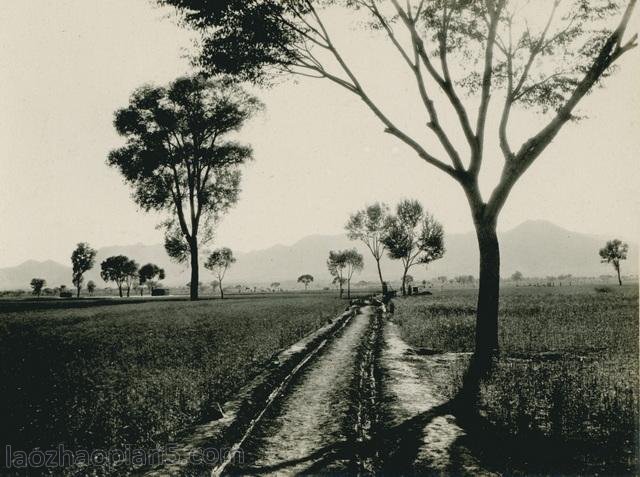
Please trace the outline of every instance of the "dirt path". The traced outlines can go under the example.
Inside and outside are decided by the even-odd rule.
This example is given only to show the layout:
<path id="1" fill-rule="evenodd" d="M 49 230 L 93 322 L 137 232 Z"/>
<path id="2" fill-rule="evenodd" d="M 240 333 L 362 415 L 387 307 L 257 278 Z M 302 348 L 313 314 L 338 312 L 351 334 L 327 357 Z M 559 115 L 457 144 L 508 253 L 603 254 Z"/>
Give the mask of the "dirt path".
<path id="1" fill-rule="evenodd" d="M 306 369 L 296 378 L 278 404 L 265 415 L 243 448 L 244 463 L 228 469 L 229 473 L 257 475 L 290 475 L 304 473 L 335 472 L 346 472 L 350 474 L 357 472 L 354 455 L 356 451 L 358 410 L 356 384 L 360 374 L 359 364 L 362 346 L 366 346 L 369 341 L 374 315 L 370 308 L 365 308 L 362 313 L 356 315 L 341 333 L 329 344 L 324 352 L 307 365 Z"/>
<path id="2" fill-rule="evenodd" d="M 437 475 L 496 475 L 484 467 L 465 443 L 465 432 L 457 423 L 446 400 L 438 391 L 438 385 L 446 386 L 451 379 L 450 371 L 455 361 L 466 358 L 462 353 L 446 353 L 429 356 L 416 355 L 401 338 L 394 323 L 385 323 L 383 336 L 384 342 L 379 360 L 382 388 L 383 403 L 381 409 L 384 427 L 381 446 L 384 452 L 382 474 Z"/>

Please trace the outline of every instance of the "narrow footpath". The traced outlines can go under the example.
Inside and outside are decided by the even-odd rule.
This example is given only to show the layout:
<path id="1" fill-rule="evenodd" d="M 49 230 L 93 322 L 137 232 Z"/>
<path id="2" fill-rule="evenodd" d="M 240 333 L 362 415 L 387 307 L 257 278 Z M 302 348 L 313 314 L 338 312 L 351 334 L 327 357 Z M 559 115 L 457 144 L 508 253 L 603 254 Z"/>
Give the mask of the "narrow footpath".
<path id="1" fill-rule="evenodd" d="M 364 307 L 351 321 L 339 335 L 334 338 L 325 351 L 308 364 L 305 370 L 296 378 L 278 404 L 273 406 L 257 426 L 243 447 L 244 463 L 236 463 L 225 471 L 231 474 L 266 475 L 286 475 L 328 473 L 347 473 L 351 475 L 360 473 L 363 460 L 357 456 L 364 429 L 370 427 L 361 403 L 363 392 L 358 388 L 363 378 L 370 375 L 362 366 L 363 352 L 373 343 L 371 333 L 375 331 L 375 310 L 371 307 Z"/>

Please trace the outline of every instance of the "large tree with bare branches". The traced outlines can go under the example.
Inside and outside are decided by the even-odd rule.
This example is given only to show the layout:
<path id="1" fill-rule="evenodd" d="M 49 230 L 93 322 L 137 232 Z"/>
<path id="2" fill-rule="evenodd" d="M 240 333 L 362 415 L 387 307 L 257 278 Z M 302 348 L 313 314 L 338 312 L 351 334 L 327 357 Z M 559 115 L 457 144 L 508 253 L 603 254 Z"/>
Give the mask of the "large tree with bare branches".
<path id="1" fill-rule="evenodd" d="M 341 0 L 158 0 L 178 7 L 187 21 L 203 33 L 199 61 L 207 72 L 232 74 L 243 80 L 262 82 L 281 72 L 325 78 L 356 95 L 382 123 L 384 131 L 398 138 L 426 162 L 459 184 L 468 200 L 480 250 L 480 286 L 477 312 L 476 361 L 488 364 L 498 350 L 498 313 L 500 254 L 495 224 L 513 186 L 556 136 L 565 123 L 578 117 L 576 109 L 582 99 L 612 71 L 612 65 L 625 53 L 636 46 L 636 34 L 627 39 L 626 29 L 636 1 L 584 0 Z M 437 145 L 411 133 L 385 111 L 333 37 L 330 10 L 343 7 L 367 16 L 367 24 L 388 38 L 406 67 L 406 73 L 415 84 L 417 101 L 424 105 L 426 129 L 433 135 Z M 503 158 L 502 174 L 491 193 L 484 197 L 479 186 L 479 175 L 488 152 L 485 146 L 491 101 L 499 101 L 500 117 L 494 128 Z M 509 125 L 515 108 L 531 108 L 543 112 L 546 123 L 515 148 L 510 142 Z M 449 110 L 458 119 L 455 129 L 439 119 Z M 371 61 L 379 61 L 377 54 L 371 51 Z"/>

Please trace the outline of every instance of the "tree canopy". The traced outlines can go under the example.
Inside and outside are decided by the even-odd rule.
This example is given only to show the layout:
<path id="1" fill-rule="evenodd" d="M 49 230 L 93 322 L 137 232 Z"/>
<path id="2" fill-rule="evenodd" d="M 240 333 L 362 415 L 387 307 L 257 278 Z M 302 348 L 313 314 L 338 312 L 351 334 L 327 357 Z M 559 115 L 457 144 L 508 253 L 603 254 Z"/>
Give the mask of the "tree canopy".
<path id="1" fill-rule="evenodd" d="M 30 283 L 30 285 L 32 289 L 32 293 L 35 295 L 39 297 L 41 295 L 43 287 L 46 285 L 46 280 L 41 278 L 33 278 Z"/>
<path id="2" fill-rule="evenodd" d="M 599 254 L 602 263 L 611 263 L 616 271 L 619 283 L 619 285 L 622 285 L 620 270 L 620 260 L 627 260 L 628 244 L 625 243 L 618 239 L 614 239 L 607 242 L 605 246 L 599 250 Z"/>
<path id="3" fill-rule="evenodd" d="M 380 261 L 386 248 L 382 240 L 387 230 L 389 223 L 389 209 L 387 205 L 383 203 L 374 203 L 358 211 L 351 215 L 345 227 L 349 240 L 359 240 L 365 244 L 373 256 L 376 262 L 380 282 L 383 287 L 384 282 L 380 265 Z"/>
<path id="4" fill-rule="evenodd" d="M 142 286 L 146 285 L 149 289 L 150 294 L 153 290 L 153 288 L 156 284 L 155 279 L 160 280 L 165 279 L 165 270 L 156 265 L 151 263 L 147 263 L 141 267 L 138 272 L 139 282 Z"/>
<path id="5" fill-rule="evenodd" d="M 119 292 L 119 296 L 123 297 L 123 286 L 126 285 L 129 291 L 133 279 L 137 276 L 138 270 L 138 266 L 136 262 L 123 255 L 107 257 L 101 264 L 101 270 L 100 275 L 105 282 L 113 281 L 117 285 Z"/>
<path id="6" fill-rule="evenodd" d="M 308 274 L 304 274 L 300 276 L 299 276 L 297 280 L 298 283 L 303 283 L 305 287 L 305 291 L 307 289 L 309 284 L 314 281 L 314 277 L 312 275 Z"/>

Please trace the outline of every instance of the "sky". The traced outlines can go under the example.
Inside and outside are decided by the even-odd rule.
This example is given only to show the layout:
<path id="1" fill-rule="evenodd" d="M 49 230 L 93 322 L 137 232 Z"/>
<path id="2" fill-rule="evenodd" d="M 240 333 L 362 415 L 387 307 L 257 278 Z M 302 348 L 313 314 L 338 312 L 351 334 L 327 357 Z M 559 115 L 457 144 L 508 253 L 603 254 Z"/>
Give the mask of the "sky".
<path id="1" fill-rule="evenodd" d="M 139 211 L 117 172 L 105 164 L 108 151 L 122 144 L 112 125 L 114 110 L 125 105 L 132 90 L 144 83 L 164 84 L 191 71 L 188 56 L 193 50 L 193 35 L 177 25 L 168 12 L 145 0 L 60 0 L 56 1 L 0 2 L 0 267 L 16 265 L 28 259 L 67 262 L 76 242 L 86 241 L 95 247 L 141 243 L 161 243 L 163 233 L 155 227 L 163 217 Z M 310 234 L 340 234 L 349 213 L 368 203 L 380 200 L 392 204 L 405 197 L 416 198 L 442 222 L 447 233 L 473 230 L 468 206 L 460 187 L 440 172 L 421 161 L 410 149 L 384 132 L 379 122 L 356 97 L 325 80 L 300 78 L 285 80 L 268 89 L 252 90 L 267 106 L 240 132 L 240 139 L 253 146 L 255 160 L 244 167 L 241 200 L 219 224 L 214 244 L 245 251 L 294 242 Z M 581 105 L 587 119 L 566 126 L 548 149 L 516 185 L 500 217 L 499 228 L 506 231 L 529 219 L 545 219 L 572 230 L 637 240 L 640 229 L 638 194 L 640 135 L 638 131 L 640 111 L 640 48 L 622 57 L 619 71 Z M 372 94 L 394 119 L 428 144 L 423 110 L 418 107 L 415 90 L 390 46 L 371 33 L 353 33 L 346 18 L 332 13 L 337 40 Z M 485 196 L 499 176 L 502 159 L 491 137 L 480 181 Z M 526 113 L 514 115 L 511 133 L 514 145 L 534 133 L 545 118 Z M 629 30 L 640 30 L 637 11 Z M 490 124 L 495 122 L 497 105 L 490 111 Z M 441 119 L 445 125 L 454 123 L 446 113 Z"/>

